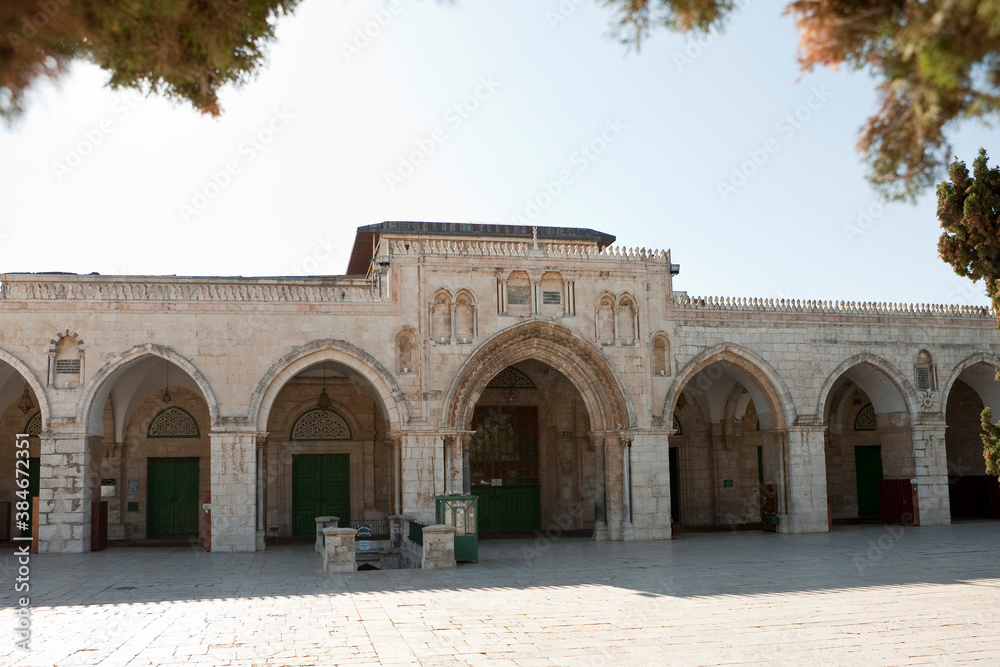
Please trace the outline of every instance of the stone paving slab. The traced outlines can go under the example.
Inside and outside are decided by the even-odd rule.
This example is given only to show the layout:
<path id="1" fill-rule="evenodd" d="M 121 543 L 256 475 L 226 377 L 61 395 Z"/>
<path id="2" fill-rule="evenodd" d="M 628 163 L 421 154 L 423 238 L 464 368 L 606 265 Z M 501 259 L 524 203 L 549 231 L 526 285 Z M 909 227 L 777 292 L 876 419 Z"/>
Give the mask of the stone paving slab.
<path id="1" fill-rule="evenodd" d="M 670 542 L 598 543 L 579 538 L 482 541 L 479 564 L 461 564 L 456 571 L 375 571 L 326 576 L 311 546 L 278 547 L 254 554 L 211 554 L 184 548 L 120 549 L 76 555 L 39 554 L 31 557 L 32 652 L 17 651 L 13 639 L 16 567 L 12 547 L 0 557 L 0 624 L 7 639 L 0 647 L 0 665 L 91 665 L 133 667 L 145 665 L 321 666 L 338 665 L 617 665 L 630 663 L 684 665 L 828 664 L 903 665 L 1000 664 L 1000 522 L 970 522 L 941 527 L 840 526 L 833 533 L 795 536 L 747 532 L 685 535 Z"/>

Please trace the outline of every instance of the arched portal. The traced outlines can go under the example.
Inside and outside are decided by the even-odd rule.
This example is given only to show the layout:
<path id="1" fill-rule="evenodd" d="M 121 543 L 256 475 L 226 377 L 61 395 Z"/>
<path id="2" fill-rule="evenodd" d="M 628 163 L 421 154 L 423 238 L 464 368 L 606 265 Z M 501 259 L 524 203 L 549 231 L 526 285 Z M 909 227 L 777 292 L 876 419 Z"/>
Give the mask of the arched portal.
<path id="1" fill-rule="evenodd" d="M 987 476 L 985 469 L 981 436 L 981 414 L 985 406 L 991 408 L 994 423 L 1000 418 L 1000 383 L 996 380 L 1000 359 L 982 355 L 964 361 L 955 371 L 946 389 L 945 414 L 947 428 L 945 435 L 950 513 L 952 519 L 1000 519 L 1000 485 L 996 476 Z"/>
<path id="2" fill-rule="evenodd" d="M 398 430 L 408 420 L 404 398 L 387 370 L 371 356 L 340 341 L 317 341 L 278 362 L 261 382 L 254 397 L 251 416 L 266 437 L 259 451 L 258 500 L 260 507 L 258 530 L 265 531 L 267 540 L 309 539 L 314 535 L 316 516 L 338 516 L 341 527 L 366 523 L 372 526 L 375 539 L 388 536 L 388 516 L 400 513 L 401 461 Z"/>
<path id="3" fill-rule="evenodd" d="M 33 534 L 32 506 L 38 501 L 40 480 L 40 435 L 48 420 L 49 408 L 39 383 L 29 368 L 12 355 L 0 350 L 0 455 L 5 463 L 4 470 L 9 472 L 0 479 L 0 541 Z M 27 451 L 17 447 L 17 441 L 28 443 Z M 29 437 L 16 438 L 19 433 Z"/>
<path id="4" fill-rule="evenodd" d="M 446 447 L 447 488 L 460 489 L 463 477 L 482 503 L 480 518 L 488 530 L 504 533 L 544 530 L 598 530 L 600 536 L 619 540 L 631 524 L 627 504 L 627 447 L 623 449 L 619 433 L 632 426 L 634 414 L 617 373 L 603 354 L 591 342 L 568 328 L 547 322 L 518 324 L 493 336 L 468 359 L 459 372 L 445 400 L 444 424 L 449 431 L 470 434 L 464 470 L 459 449 Z"/>
<path id="5" fill-rule="evenodd" d="M 895 499 L 909 504 L 895 508 L 902 522 L 911 522 L 915 511 L 908 483 L 916 474 L 911 416 L 913 409 L 913 392 L 900 373 L 887 362 L 871 355 L 865 355 L 846 361 L 827 379 L 820 398 L 824 423 L 827 427 L 825 445 L 827 496 L 833 522 L 880 521 L 884 502 Z M 882 489 L 888 485 L 902 486 L 903 491 L 892 490 L 890 497 L 884 499 Z"/>
<path id="6" fill-rule="evenodd" d="M 99 370 L 85 388 L 80 406 L 81 420 L 85 428 L 86 468 L 83 483 L 85 517 L 92 501 L 107 502 L 107 539 L 112 542 L 137 542 L 198 545 L 206 534 L 205 515 L 200 508 L 211 488 L 212 466 L 210 434 L 216 412 L 214 393 L 203 374 L 187 359 L 164 346 L 144 345 L 112 359 Z"/>
<path id="7" fill-rule="evenodd" d="M 791 403 L 786 390 L 765 362 L 746 350 L 734 345 L 725 345 L 702 354 L 682 369 L 667 397 L 664 413 L 674 426 L 675 435 L 670 438 L 671 497 L 679 506 L 672 511 L 680 525 L 734 529 L 755 528 L 776 529 L 778 517 L 788 512 L 787 483 L 788 457 L 787 447 L 788 407 Z"/>

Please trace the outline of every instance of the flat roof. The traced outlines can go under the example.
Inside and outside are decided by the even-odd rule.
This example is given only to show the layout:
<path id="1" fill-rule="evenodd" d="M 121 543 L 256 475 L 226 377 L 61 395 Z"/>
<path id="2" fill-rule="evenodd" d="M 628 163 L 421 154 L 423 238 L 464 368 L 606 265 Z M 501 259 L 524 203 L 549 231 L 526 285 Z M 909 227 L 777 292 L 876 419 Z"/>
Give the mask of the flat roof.
<path id="1" fill-rule="evenodd" d="M 544 241 L 585 242 L 596 243 L 601 249 L 610 245 L 616 240 L 616 236 L 587 228 L 580 228 L 499 224 L 489 223 L 397 221 L 386 221 L 380 223 L 359 227 L 346 275 L 366 275 L 380 236 L 385 234 L 423 236 L 482 237 L 532 239 L 537 229 L 537 238 Z"/>

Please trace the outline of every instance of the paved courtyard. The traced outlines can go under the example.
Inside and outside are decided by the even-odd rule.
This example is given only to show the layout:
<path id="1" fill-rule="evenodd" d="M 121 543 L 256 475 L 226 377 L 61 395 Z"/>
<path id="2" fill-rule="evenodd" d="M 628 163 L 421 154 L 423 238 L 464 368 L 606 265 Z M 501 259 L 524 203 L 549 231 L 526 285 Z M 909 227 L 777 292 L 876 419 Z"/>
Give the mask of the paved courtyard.
<path id="1" fill-rule="evenodd" d="M 6 640 L 0 650 L 0 665 L 233 665 L 488 664 L 492 665 L 743 664 L 924 664 L 1000 664 L 1000 522 L 973 522 L 944 527 L 839 526 L 833 533 L 790 536 L 754 532 L 689 534 L 671 542 L 597 543 L 578 538 L 483 541 L 479 561 L 451 572 L 387 571 L 324 576 L 318 556 L 305 546 L 276 547 L 256 554 L 205 553 L 183 548 L 122 549 L 75 555 L 34 554 L 30 562 L 32 650 L 28 655 L 14 648 L 14 548 L 0 555 L 2 582 L 0 621 Z"/>

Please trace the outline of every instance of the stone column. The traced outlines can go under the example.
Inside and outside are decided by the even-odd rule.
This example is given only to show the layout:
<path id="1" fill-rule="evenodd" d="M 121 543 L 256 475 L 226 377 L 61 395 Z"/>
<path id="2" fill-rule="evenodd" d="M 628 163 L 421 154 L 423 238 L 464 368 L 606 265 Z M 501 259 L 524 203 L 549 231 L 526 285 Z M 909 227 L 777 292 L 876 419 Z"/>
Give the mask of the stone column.
<path id="1" fill-rule="evenodd" d="M 462 450 L 462 493 L 465 495 L 471 495 L 471 464 L 470 459 L 471 443 L 473 435 L 466 433 L 461 436 Z"/>
<path id="2" fill-rule="evenodd" d="M 619 435 L 622 448 L 622 536 L 625 541 L 631 541 L 635 539 L 635 535 L 632 520 L 631 493 L 631 445 L 634 437 L 633 433 L 623 432 Z"/>
<path id="3" fill-rule="evenodd" d="M 945 437 L 946 424 L 924 424 L 914 425 L 912 429 L 915 470 L 915 479 L 917 484 L 919 525 L 946 525 L 951 524 L 950 505 Z"/>
<path id="4" fill-rule="evenodd" d="M 634 431 L 630 451 L 631 507 L 634 536 L 638 540 L 648 540 L 671 539 L 670 477 L 669 468 L 669 431 Z"/>
<path id="5" fill-rule="evenodd" d="M 91 462 L 87 436 L 82 431 L 54 430 L 42 434 L 40 442 L 39 481 L 38 551 L 42 553 L 82 553 L 90 550 L 91 490 Z"/>
<path id="6" fill-rule="evenodd" d="M 624 539 L 623 532 L 623 455 L 622 451 L 624 443 L 617 432 L 610 432 L 605 440 L 605 514 L 609 539 L 613 541 L 620 541 Z"/>
<path id="7" fill-rule="evenodd" d="M 451 344 L 457 344 L 456 331 L 456 322 L 457 304 L 453 302 L 450 305 L 450 335 L 449 339 Z"/>
<path id="8" fill-rule="evenodd" d="M 212 507 L 212 552 L 251 552 L 256 550 L 256 531 L 257 431 L 248 426 L 245 430 L 213 428 L 210 432 L 211 462 L 210 472 Z"/>
<path id="9" fill-rule="evenodd" d="M 594 539 L 600 541 L 609 540 L 606 518 L 605 495 L 605 439 L 603 435 L 591 434 L 591 442 L 593 447 L 595 470 L 594 476 L 595 482 L 595 516 Z"/>
<path id="10" fill-rule="evenodd" d="M 829 526 L 828 521 L 824 426 L 819 424 L 794 425 L 787 430 L 788 446 L 787 468 L 788 472 L 786 496 L 789 502 L 787 526 L 781 531 L 795 533 L 828 532 Z"/>
<path id="11" fill-rule="evenodd" d="M 452 494 L 454 487 L 454 462 L 455 436 L 449 435 L 443 435 L 441 438 L 443 445 L 443 459 L 445 472 L 444 481 L 443 494 Z"/>

